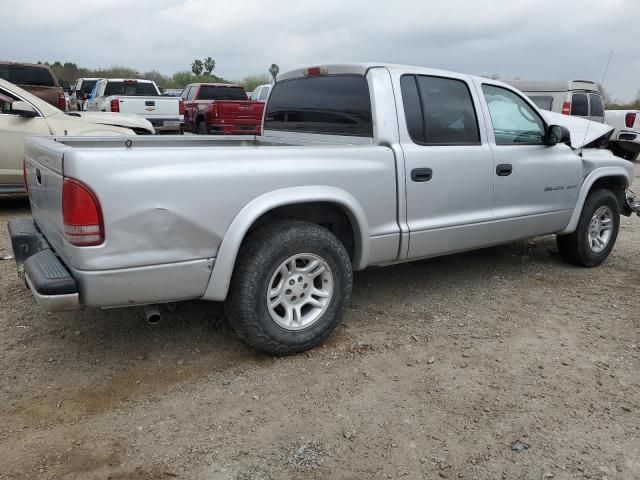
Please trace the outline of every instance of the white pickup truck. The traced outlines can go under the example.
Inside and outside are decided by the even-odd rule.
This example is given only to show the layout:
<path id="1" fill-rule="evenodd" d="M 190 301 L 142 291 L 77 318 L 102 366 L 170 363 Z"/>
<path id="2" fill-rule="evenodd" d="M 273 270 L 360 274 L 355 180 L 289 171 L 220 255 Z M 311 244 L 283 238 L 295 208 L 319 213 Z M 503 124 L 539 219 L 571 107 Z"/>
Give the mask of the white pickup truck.
<path id="1" fill-rule="evenodd" d="M 155 83 L 149 80 L 135 79 L 101 79 L 96 84 L 86 104 L 86 111 L 95 111 L 129 113 L 140 115 L 150 121 L 158 133 L 169 133 L 178 134 L 182 133 L 184 125 L 184 104 L 181 98 L 177 97 L 162 96 Z"/>
<path id="2" fill-rule="evenodd" d="M 600 146 L 613 127 L 539 110 L 523 93 L 498 81 L 428 68 L 379 64 L 352 64 L 312 67 L 281 74 L 267 99 L 262 137 L 137 137 L 130 139 L 53 137 L 28 139 L 25 148 L 25 172 L 33 218 L 12 220 L 9 229 L 15 256 L 37 301 L 48 311 L 93 307 L 146 306 L 148 320 L 158 320 L 157 303 L 191 299 L 226 301 L 226 312 L 235 331 L 252 346 L 277 354 L 302 351 L 321 343 L 340 323 L 350 297 L 354 270 L 453 253 L 546 234 L 556 234 L 560 257 L 578 266 L 595 267 L 607 258 L 616 240 L 621 216 L 640 210 L 628 189 L 634 178 L 633 165 L 602 148 L 583 148 L 584 144 Z"/>
<path id="3" fill-rule="evenodd" d="M 605 110 L 605 122 L 617 129 L 612 134 L 611 139 L 616 141 L 627 152 L 623 157 L 635 162 L 640 156 L 640 110 Z"/>

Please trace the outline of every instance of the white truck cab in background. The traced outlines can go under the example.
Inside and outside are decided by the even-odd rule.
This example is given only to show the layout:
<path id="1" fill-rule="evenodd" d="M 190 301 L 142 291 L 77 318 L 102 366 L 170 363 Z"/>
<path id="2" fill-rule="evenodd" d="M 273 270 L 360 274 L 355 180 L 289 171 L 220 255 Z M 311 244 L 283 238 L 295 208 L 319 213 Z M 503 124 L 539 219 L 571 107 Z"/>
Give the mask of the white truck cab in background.
<path id="1" fill-rule="evenodd" d="M 176 97 L 162 96 L 155 82 L 142 79 L 99 79 L 86 105 L 86 111 L 95 111 L 129 113 L 140 115 L 150 121 L 158 133 L 169 133 L 178 134 L 182 133 L 184 122 L 184 105 L 181 98 Z"/>

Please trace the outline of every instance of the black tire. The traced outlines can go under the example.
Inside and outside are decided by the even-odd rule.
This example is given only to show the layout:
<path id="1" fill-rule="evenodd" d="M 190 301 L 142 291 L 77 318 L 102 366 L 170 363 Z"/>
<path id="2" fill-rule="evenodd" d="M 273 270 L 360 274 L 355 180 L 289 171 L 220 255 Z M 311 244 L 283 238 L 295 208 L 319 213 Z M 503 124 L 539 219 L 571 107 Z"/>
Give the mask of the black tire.
<path id="1" fill-rule="evenodd" d="M 252 347 L 277 355 L 284 355 L 308 350 L 323 342 L 340 324 L 349 301 L 352 287 L 353 277 L 350 258 L 344 246 L 332 232 L 316 224 L 302 221 L 278 221 L 255 231 L 246 239 L 240 250 L 231 281 L 229 294 L 225 304 L 225 310 L 230 323 L 238 335 Z M 302 253 L 308 253 L 318 256 L 328 265 L 333 277 L 333 293 L 323 313 L 306 328 L 299 330 L 289 330 L 281 326 L 272 318 L 267 305 L 267 290 L 277 268 L 290 257 Z"/>
<path id="2" fill-rule="evenodd" d="M 205 120 L 201 119 L 197 124 L 196 133 L 200 135 L 208 135 L 207 124 Z"/>
<path id="3" fill-rule="evenodd" d="M 583 267 L 596 267 L 607 258 L 615 244 L 620 224 L 620 207 L 616 195 L 610 190 L 602 189 L 591 192 L 588 196 L 583 207 L 576 230 L 572 234 L 557 236 L 557 242 L 560 255 L 566 262 Z M 593 251 L 590 246 L 589 235 L 591 220 L 597 210 L 604 206 L 611 208 L 613 225 L 610 237 L 604 249 L 599 252 Z"/>

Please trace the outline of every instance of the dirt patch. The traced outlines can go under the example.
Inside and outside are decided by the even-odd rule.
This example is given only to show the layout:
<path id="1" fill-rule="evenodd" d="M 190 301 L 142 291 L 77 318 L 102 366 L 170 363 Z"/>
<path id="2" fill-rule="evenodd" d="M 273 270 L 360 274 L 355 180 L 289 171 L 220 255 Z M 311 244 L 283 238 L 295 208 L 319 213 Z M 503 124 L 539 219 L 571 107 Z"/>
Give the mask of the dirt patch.
<path id="1" fill-rule="evenodd" d="M 360 272 L 355 275 L 353 305 L 345 322 L 325 345 L 294 357 L 276 358 L 253 351 L 238 340 L 224 320 L 220 305 L 190 301 L 165 307 L 162 325 L 146 325 L 140 309 L 85 311 L 55 315 L 42 314 L 16 274 L 13 260 L 0 260 L 0 419 L 0 479 L 172 479 L 265 479 L 420 478 L 509 479 L 640 478 L 640 306 L 640 218 L 623 219 L 618 242 L 608 262 L 596 269 L 578 269 L 560 262 L 553 236 L 432 260 Z M 28 214 L 28 201 L 19 197 L 0 199 L 0 221 Z M 0 259 L 11 254 L 6 228 L 0 229 Z M 513 450 L 518 441 L 530 448 Z"/>

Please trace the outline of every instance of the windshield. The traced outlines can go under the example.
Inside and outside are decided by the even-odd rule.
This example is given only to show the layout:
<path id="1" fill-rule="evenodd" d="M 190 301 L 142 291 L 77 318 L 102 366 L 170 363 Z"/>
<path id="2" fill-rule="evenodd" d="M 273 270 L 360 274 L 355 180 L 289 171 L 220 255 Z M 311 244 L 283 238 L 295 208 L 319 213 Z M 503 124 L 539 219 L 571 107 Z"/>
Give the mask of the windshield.
<path id="1" fill-rule="evenodd" d="M 148 82 L 128 81 L 109 81 L 105 89 L 104 96 L 120 95 L 127 96 L 158 96 L 158 92 L 153 84 Z"/>
<path id="2" fill-rule="evenodd" d="M 200 87 L 198 98 L 200 100 L 247 100 L 246 94 L 243 88 L 239 87 L 217 86 L 205 85 Z"/>
<path id="3" fill-rule="evenodd" d="M 93 88 L 96 84 L 98 80 L 83 80 L 80 89 L 83 93 L 88 94 L 90 94 Z"/>

